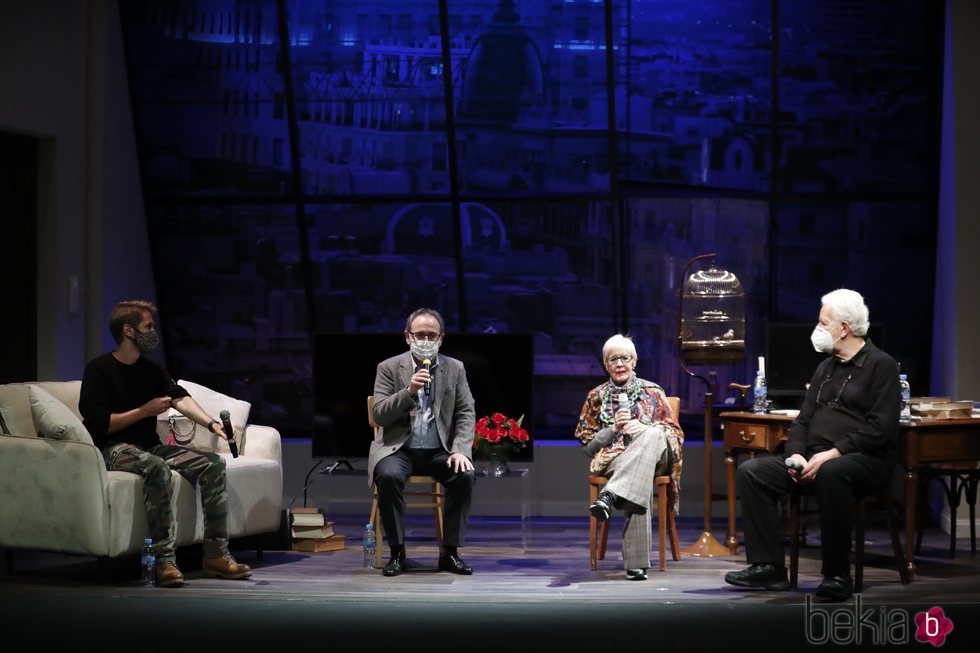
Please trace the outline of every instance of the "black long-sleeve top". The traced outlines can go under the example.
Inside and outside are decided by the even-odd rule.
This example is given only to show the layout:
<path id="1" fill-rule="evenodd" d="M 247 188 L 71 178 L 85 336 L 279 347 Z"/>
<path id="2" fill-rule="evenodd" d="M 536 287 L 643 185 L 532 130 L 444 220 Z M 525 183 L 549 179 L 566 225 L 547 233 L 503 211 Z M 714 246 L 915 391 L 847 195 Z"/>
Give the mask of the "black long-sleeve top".
<path id="1" fill-rule="evenodd" d="M 835 356 L 830 356 L 818 366 L 812 378 L 799 415 L 789 429 L 790 439 L 783 450 L 788 457 L 798 452 L 808 458 L 815 453 L 835 448 L 843 455 L 857 451 L 895 463 L 898 455 L 898 421 L 901 397 L 898 366 L 891 356 L 874 345 L 870 339 L 866 339 L 864 347 L 848 361 L 843 362 Z"/>
<path id="2" fill-rule="evenodd" d="M 166 396 L 176 399 L 190 395 L 185 389 L 175 383 L 169 375 L 156 363 L 142 356 L 132 365 L 122 363 L 109 352 L 93 359 L 86 365 L 80 390 L 79 411 L 83 417 L 83 423 L 91 435 L 96 446 L 102 449 L 109 445 L 124 443 L 134 444 L 144 449 L 160 444 L 156 431 L 156 416 L 146 417 L 125 428 L 113 433 L 108 433 L 111 414 L 124 413 L 139 407 L 154 398 Z"/>

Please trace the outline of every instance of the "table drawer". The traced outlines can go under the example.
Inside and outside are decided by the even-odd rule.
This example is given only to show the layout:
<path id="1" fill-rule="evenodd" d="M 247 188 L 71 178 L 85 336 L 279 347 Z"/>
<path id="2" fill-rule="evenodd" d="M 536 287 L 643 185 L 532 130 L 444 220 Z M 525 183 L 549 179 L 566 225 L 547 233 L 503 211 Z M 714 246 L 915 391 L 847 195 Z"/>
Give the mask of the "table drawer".
<path id="1" fill-rule="evenodd" d="M 727 421 L 724 426 L 724 449 L 727 451 L 738 448 L 739 449 L 771 451 L 774 444 L 771 440 L 773 433 L 767 425 L 745 422 Z"/>

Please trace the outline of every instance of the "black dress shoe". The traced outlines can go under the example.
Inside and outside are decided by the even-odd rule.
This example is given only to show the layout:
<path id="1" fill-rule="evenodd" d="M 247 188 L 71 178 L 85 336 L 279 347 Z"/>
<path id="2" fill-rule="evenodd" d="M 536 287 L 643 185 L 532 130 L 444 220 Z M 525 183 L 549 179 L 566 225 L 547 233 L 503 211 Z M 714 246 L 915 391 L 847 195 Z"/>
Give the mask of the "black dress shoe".
<path id="1" fill-rule="evenodd" d="M 788 590 L 790 586 L 785 566 L 779 566 L 768 563 L 756 563 L 740 571 L 730 572 L 725 576 L 725 581 L 730 584 L 741 587 L 762 588 L 770 590 L 783 591 Z"/>
<path id="2" fill-rule="evenodd" d="M 452 573 L 463 575 L 471 575 L 473 572 L 472 568 L 465 563 L 457 554 L 440 555 L 438 562 L 438 569 L 441 571 L 448 571 Z"/>
<path id="3" fill-rule="evenodd" d="M 626 571 L 626 579 L 634 581 L 644 581 L 648 579 L 647 570 L 642 568 L 638 568 L 636 569 L 630 569 Z"/>
<path id="4" fill-rule="evenodd" d="M 406 567 L 404 558 L 397 556 L 392 556 L 382 569 L 382 576 L 391 577 L 399 575 L 404 572 Z"/>
<path id="5" fill-rule="evenodd" d="M 818 597 L 826 599 L 830 601 L 843 601 L 849 598 L 853 595 L 853 584 L 850 576 L 826 576 L 817 588 L 816 593 Z"/>
<path id="6" fill-rule="evenodd" d="M 607 490 L 600 493 L 596 501 L 589 507 L 589 513 L 599 521 L 603 521 L 609 519 L 613 508 L 618 499 L 615 494 Z"/>

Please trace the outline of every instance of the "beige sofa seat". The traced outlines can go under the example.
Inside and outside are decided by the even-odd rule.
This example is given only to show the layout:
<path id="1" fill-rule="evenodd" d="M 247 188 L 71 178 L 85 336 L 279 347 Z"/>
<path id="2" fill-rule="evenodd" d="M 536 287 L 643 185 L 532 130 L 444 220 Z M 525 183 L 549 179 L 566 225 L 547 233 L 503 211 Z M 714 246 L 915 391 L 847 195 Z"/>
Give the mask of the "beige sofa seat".
<path id="1" fill-rule="evenodd" d="M 79 381 L 0 385 L 0 462 L 0 546 L 106 557 L 112 557 L 139 552 L 147 532 L 141 477 L 127 472 L 107 472 L 102 455 L 90 441 L 59 440 L 39 436 L 33 420 L 27 385 L 36 385 L 51 394 L 78 416 Z M 272 427 L 248 424 L 238 459 L 231 456 L 223 439 L 218 452 L 227 460 L 226 481 L 229 503 L 229 536 L 235 538 L 279 530 L 281 512 L 282 474 L 280 434 Z M 199 489 L 175 472 L 173 502 L 178 546 L 203 541 L 203 519 Z"/>

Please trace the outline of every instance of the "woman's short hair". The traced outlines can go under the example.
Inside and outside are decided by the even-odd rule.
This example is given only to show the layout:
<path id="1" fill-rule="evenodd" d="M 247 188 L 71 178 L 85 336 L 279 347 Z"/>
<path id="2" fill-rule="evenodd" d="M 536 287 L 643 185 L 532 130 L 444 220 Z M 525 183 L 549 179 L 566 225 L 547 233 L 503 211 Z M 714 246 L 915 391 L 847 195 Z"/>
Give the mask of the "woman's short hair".
<path id="1" fill-rule="evenodd" d="M 861 294 L 855 291 L 841 288 L 833 291 L 821 297 L 822 305 L 830 307 L 834 319 L 839 322 L 848 322 L 851 330 L 855 335 L 863 337 L 867 334 L 869 323 L 869 311 Z"/>
<path id="2" fill-rule="evenodd" d="M 603 346 L 602 351 L 602 360 L 605 363 L 609 351 L 613 349 L 624 349 L 632 356 L 634 360 L 638 357 L 635 346 L 631 338 L 621 334 L 616 334 L 608 339 Z"/>

